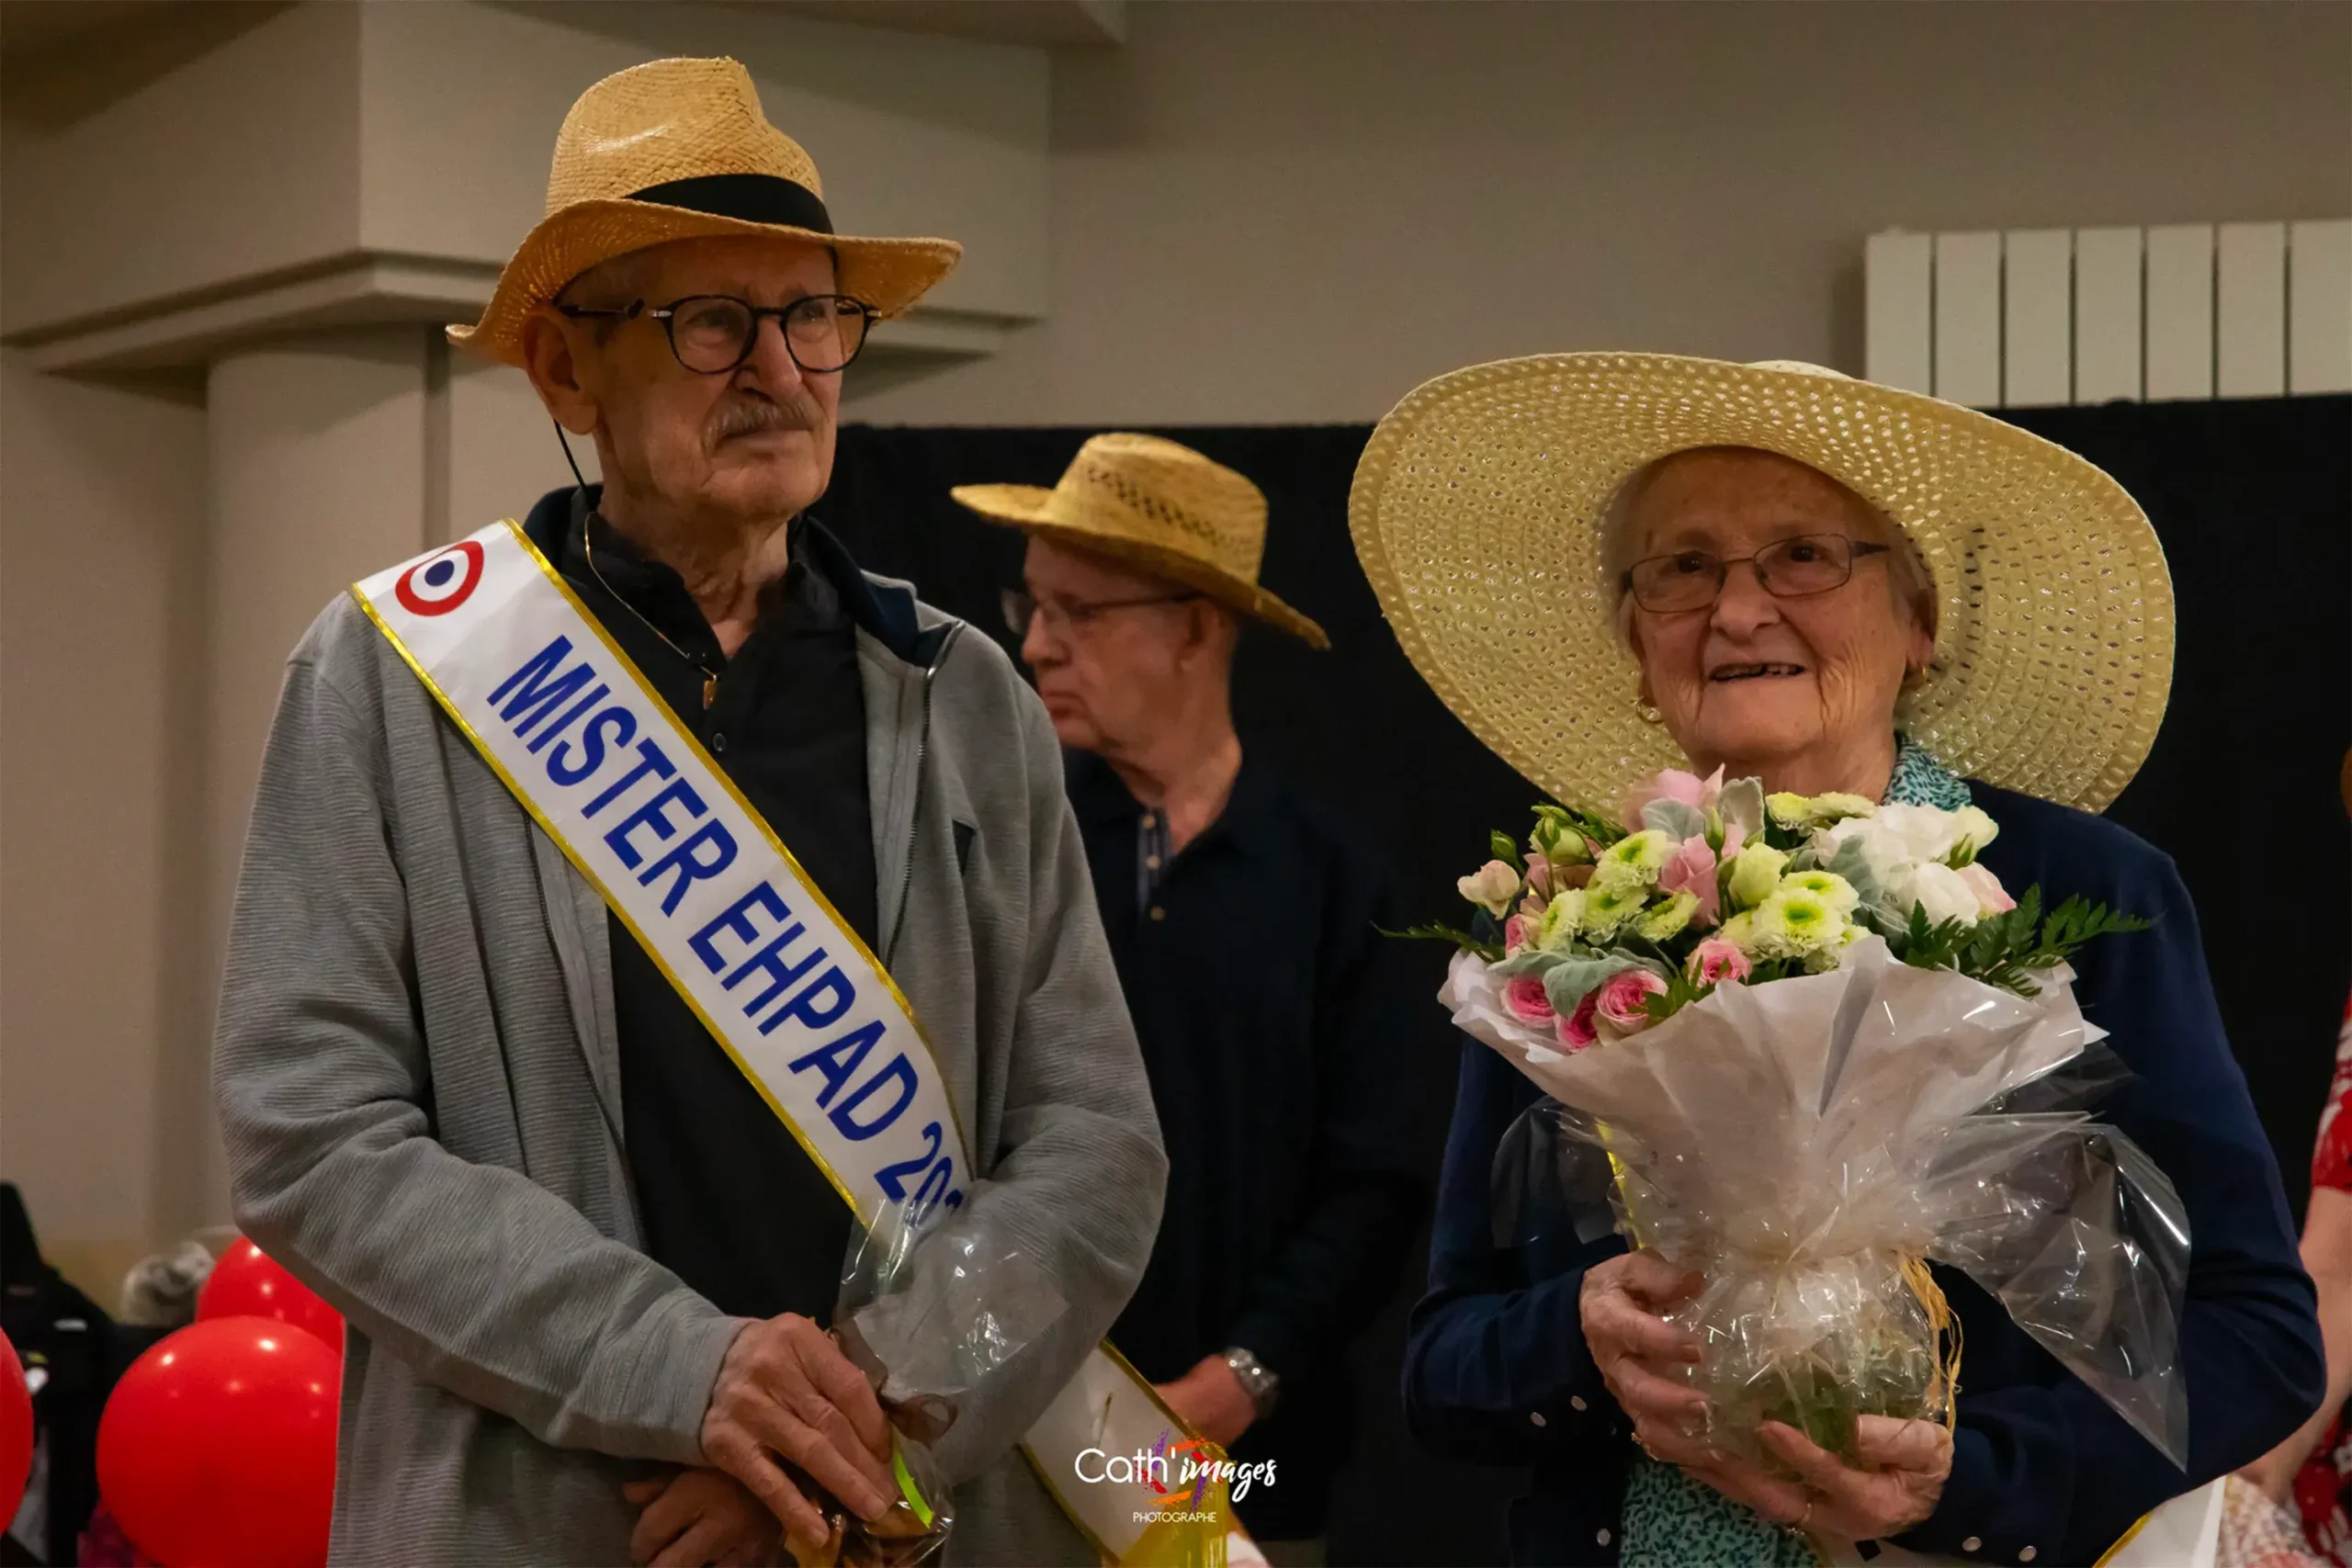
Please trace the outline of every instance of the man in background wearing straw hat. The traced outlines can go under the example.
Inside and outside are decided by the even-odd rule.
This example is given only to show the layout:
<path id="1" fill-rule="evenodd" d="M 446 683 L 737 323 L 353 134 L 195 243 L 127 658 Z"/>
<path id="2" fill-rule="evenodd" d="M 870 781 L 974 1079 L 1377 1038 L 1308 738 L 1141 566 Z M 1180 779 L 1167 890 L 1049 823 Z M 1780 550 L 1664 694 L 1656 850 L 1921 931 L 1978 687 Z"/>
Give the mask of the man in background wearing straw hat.
<path id="1" fill-rule="evenodd" d="M 955 1496 L 955 1562 L 1095 1562 L 1098 1551 L 1045 1488 L 1072 1484 L 1038 1438 L 1049 1402 L 1089 1368 L 1144 1265 L 1160 1209 L 1165 1160 L 1045 713 L 1000 649 L 856 566 L 804 512 L 828 482 L 841 378 L 875 321 L 902 311 L 956 264 L 954 243 L 835 235 L 808 155 L 764 120 L 748 74 L 732 61 L 660 61 L 599 82 L 576 103 L 558 138 L 545 220 L 522 243 L 479 324 L 451 338 L 526 372 L 561 427 L 594 442 L 605 478 L 359 585 L 323 612 L 292 656 L 258 790 L 220 1004 L 216 1089 L 240 1224 L 349 1320 L 332 1560 L 339 1563 L 751 1562 L 831 1529 L 818 1506 L 931 1516 L 903 1472 L 870 1382 L 825 1332 L 859 1220 L 901 1200 L 950 1211 L 941 1232 L 1018 1253 L 1063 1304 L 1009 1378 L 961 1393 L 933 1453 Z M 968 1315 L 978 1285 L 918 1253 L 906 1321 Z"/>
<path id="2" fill-rule="evenodd" d="M 1409 1159 L 1410 999 L 1385 989 L 1375 924 L 1394 924 L 1389 866 L 1376 846 L 1242 751 L 1229 702 L 1233 657 L 1243 616 L 1323 649 L 1323 629 L 1257 583 L 1269 508 L 1250 479 L 1175 443 L 1142 434 L 1103 434 L 1088 441 L 1054 489 L 978 484 L 953 491 L 973 512 L 1027 533 L 1023 589 L 1007 592 L 1007 617 L 1069 757 L 1069 777 L 1106 929 L 1149 1070 L 1170 1164 L 1167 1209 L 1148 1269 L 1112 1337 L 1181 1416 L 1261 1476 L 1236 1506 L 1275 1562 L 1317 1562 L 1332 1481 L 1353 1427 L 1342 1353 L 1389 1297 L 1424 1197 Z"/>

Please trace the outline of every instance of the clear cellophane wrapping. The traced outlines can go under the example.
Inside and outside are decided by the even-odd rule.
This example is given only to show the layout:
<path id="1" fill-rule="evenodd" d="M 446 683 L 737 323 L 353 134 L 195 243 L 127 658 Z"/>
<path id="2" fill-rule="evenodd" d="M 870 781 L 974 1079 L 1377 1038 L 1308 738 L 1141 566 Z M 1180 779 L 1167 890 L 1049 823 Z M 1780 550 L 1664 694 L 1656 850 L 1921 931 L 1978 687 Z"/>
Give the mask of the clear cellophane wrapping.
<path id="1" fill-rule="evenodd" d="M 1726 1451 L 1765 1460 L 1757 1428 L 1777 1419 L 1851 1459 L 1855 1419 L 1866 1414 L 1947 1421 L 1966 1393 L 1962 1346 L 1924 1259 L 1959 1269 L 2001 1303 L 2015 1322 L 2177 1464 L 2185 1454 L 2187 1410 L 2176 1345 L 2188 1249 L 2187 1218 L 2172 1185 L 2138 1147 L 2087 1111 L 2123 1075 L 2075 1002 L 2066 968 L 2045 972 L 2039 996 L 2023 998 L 1952 973 L 1905 966 L 1870 937 L 1835 971 L 1755 986 L 1726 985 L 1639 1034 L 1567 1054 L 1549 1032 L 1516 1020 L 1479 958 L 1457 956 L 1442 995 L 1460 1026 L 1509 1057 L 1549 1096 L 1507 1136 L 1496 1167 L 1498 1230 L 1546 1213 L 1591 1239 L 1592 1215 L 1576 1216 L 1577 1193 L 1604 1194 L 1630 1239 L 1705 1276 L 1702 1292 L 1671 1314 L 1701 1336 L 1705 1358 L 1690 1374 L 1709 1395 L 1711 1434 Z"/>
<path id="2" fill-rule="evenodd" d="M 892 1472 L 899 1495 L 883 1518 L 867 1524 L 827 1496 L 820 1501 L 832 1535 L 822 1549 L 793 1548 L 797 1568 L 907 1568 L 931 1561 L 943 1550 L 955 1523 L 954 1502 L 933 1450 L 955 1425 L 965 1399 L 1023 1373 L 1022 1352 L 1044 1338 L 1067 1312 L 1067 1303 L 1037 1261 L 980 1216 L 952 1216 L 935 1206 L 917 1214 L 899 1204 L 885 1210 L 866 1232 L 845 1273 L 833 1318 L 835 1337 L 852 1361 L 865 1372 L 893 1430 Z"/>

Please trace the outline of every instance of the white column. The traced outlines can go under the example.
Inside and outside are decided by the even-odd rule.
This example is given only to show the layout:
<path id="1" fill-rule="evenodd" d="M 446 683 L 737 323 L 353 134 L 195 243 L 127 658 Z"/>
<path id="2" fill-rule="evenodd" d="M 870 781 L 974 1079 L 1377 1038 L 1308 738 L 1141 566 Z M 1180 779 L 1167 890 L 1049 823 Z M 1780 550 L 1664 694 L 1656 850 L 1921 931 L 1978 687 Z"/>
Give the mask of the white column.
<path id="1" fill-rule="evenodd" d="M 188 586 L 205 596 L 209 630 L 202 680 L 189 694 L 206 715 L 198 819 L 187 825 L 204 835 L 198 900 L 201 1048 L 168 1055 L 163 1101 L 206 1105 L 206 1115 L 173 1121 L 184 1145 L 164 1149 L 163 1169 L 183 1173 L 188 1213 L 164 1216 L 165 1230 L 222 1221 L 228 1210 L 209 1096 L 209 1037 L 226 931 L 258 766 L 288 654 L 319 612 L 357 577 L 416 553 L 428 544 L 428 496 L 447 491 L 428 468 L 446 459 L 429 439 L 428 328 L 404 325 L 278 341 L 219 358 L 209 370 L 209 537 L 205 581 Z"/>
<path id="2" fill-rule="evenodd" d="M 181 916 L 191 885 L 179 872 L 198 797 L 180 752 L 198 726 L 185 714 L 178 673 L 203 660 L 200 595 L 189 586 L 203 577 L 204 417 L 198 383 L 128 387 L 40 374 L 15 350 L 0 350 L 0 1177 L 20 1184 L 45 1257 L 110 1308 L 124 1269 L 153 1247 L 161 1126 L 209 1115 L 202 1102 L 165 1100 L 156 1070 L 166 1051 L 193 1052 L 198 1031 L 187 1024 Z"/>

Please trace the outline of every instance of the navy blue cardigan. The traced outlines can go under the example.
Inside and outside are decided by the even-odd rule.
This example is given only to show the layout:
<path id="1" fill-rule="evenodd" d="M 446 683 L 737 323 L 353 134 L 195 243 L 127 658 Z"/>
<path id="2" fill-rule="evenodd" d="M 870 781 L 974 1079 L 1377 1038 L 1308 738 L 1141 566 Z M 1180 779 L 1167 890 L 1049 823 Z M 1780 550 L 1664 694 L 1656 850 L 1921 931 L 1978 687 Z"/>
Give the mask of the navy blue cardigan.
<path id="1" fill-rule="evenodd" d="M 1934 1515 L 1898 1544 L 1994 1562 L 2090 1563 L 2148 1508 L 2249 1461 L 2289 1436 L 2320 1404 L 2325 1375 L 2312 1287 L 2301 1267 L 2275 1161 L 2224 1034 L 2206 969 L 2194 908 L 2170 858 L 2104 818 L 1974 783 L 1974 798 L 2002 827 L 1983 860 L 2012 892 L 2038 883 L 2052 901 L 2076 892 L 2156 919 L 2147 932 L 2099 939 L 2079 956 L 2077 994 L 2087 1018 L 2110 1031 L 2109 1044 L 2139 1076 L 2100 1109 L 2175 1181 L 2191 1221 L 2192 1254 L 2180 1338 L 2190 1406 L 2189 1462 L 2185 1475 L 2012 1324 L 1999 1304 L 1954 1270 L 1936 1271 L 1964 1328 L 1966 1345 L 1952 1472 Z M 1430 1289 L 1413 1313 L 1402 1378 L 1408 1424 L 1420 1444 L 1449 1458 L 1533 1467 L 1532 1494 L 1512 1503 L 1508 1528 L 1515 1563 L 1614 1564 L 1631 1427 L 1604 1387 L 1581 1333 L 1577 1299 L 1583 1270 L 1624 1248 L 1613 1235 L 1581 1247 L 1569 1233 L 1500 1249 L 1492 1235 L 1489 1171 L 1501 1134 L 1539 1093 L 1502 1055 L 1465 1039 L 1431 1245 Z"/>

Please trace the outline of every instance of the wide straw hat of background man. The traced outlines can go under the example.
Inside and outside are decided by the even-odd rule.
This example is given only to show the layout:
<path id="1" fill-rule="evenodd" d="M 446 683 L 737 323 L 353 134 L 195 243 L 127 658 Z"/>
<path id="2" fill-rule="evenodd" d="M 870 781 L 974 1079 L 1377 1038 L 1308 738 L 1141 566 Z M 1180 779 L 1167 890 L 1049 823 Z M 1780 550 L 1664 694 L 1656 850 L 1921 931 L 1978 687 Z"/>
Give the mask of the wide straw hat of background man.
<path id="1" fill-rule="evenodd" d="M 836 257 L 836 288 L 888 318 L 902 312 L 956 265 L 962 247 L 947 240 L 865 238 L 835 234 L 816 165 L 800 145 L 767 122 L 750 74 L 736 60 L 663 59 L 619 72 L 594 85 L 575 102 L 558 133 L 543 219 L 511 257 L 478 324 L 448 328 L 449 340 L 504 364 L 522 364 L 522 324 L 582 273 L 616 256 L 678 239 L 764 235 L 828 246 Z"/>
<path id="2" fill-rule="evenodd" d="M 1089 439 L 1053 488 L 1009 484 L 965 485 L 951 490 L 952 498 L 988 520 L 1076 548 L 1113 558 L 1177 582 L 1322 649 L 1329 646 L 1322 627 L 1258 584 L 1268 520 L 1266 497 L 1248 478 L 1175 442 L 1143 434 L 1114 433 Z"/>
<path id="3" fill-rule="evenodd" d="M 1635 779 L 1683 762 L 1669 738 L 1638 712 L 1638 669 L 1615 635 L 1616 584 L 1603 581 L 1602 532 L 1611 501 L 1627 479 L 1654 460 L 1690 448 L 1740 446 L 1777 453 L 1823 471 L 1884 513 L 1915 547 L 1933 582 L 1938 615 L 1936 660 L 1897 712 L 1900 728 L 1958 773 L 2092 811 L 2105 808 L 2143 762 L 2166 707 L 2174 650 L 2173 593 L 2160 543 L 2141 507 L 2103 470 L 2059 446 L 1968 408 L 1789 361 L 1746 365 L 1663 355 L 1574 352 L 1505 360 L 1453 372 L 1417 388 L 1380 422 L 1360 462 L 1351 493 L 1351 528 L 1361 560 L 1406 652 L 1437 694 L 1480 739 L 1537 785 L 1566 803 L 1609 805 Z"/>

